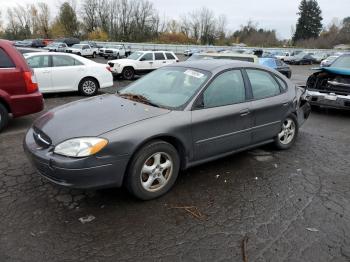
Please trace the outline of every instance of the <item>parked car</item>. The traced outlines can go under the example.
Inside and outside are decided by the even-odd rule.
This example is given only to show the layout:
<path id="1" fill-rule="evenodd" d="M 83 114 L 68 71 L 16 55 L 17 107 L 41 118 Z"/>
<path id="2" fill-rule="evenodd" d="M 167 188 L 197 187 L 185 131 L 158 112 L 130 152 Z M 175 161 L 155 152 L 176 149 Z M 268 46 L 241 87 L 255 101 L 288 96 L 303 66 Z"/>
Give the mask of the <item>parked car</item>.
<path id="1" fill-rule="evenodd" d="M 317 53 L 311 56 L 314 58 L 314 63 L 317 63 L 318 64 L 329 56 L 327 53 L 321 52 L 319 53 Z"/>
<path id="2" fill-rule="evenodd" d="M 174 184 L 180 170 L 184 169 L 237 152 L 273 142 L 278 149 L 289 149 L 297 139 L 298 130 L 310 113 L 310 107 L 305 96 L 305 89 L 297 87 L 286 78 L 274 70 L 247 62 L 233 62 L 225 60 L 199 61 L 188 61 L 164 67 L 140 79 L 117 93 L 71 103 L 52 110 L 36 120 L 25 136 L 24 148 L 33 164 L 38 169 L 40 174 L 57 184 L 75 188 L 96 188 L 126 186 L 133 195 L 144 200 L 156 198 L 166 193 Z"/>
<path id="3" fill-rule="evenodd" d="M 312 55 L 314 54 L 310 53 L 308 53 L 302 52 L 294 56 L 290 56 L 289 58 L 284 59 L 284 62 L 288 64 L 299 65 L 311 65 L 315 63 L 316 63 L 316 61 L 314 57 Z"/>
<path id="4" fill-rule="evenodd" d="M 292 72 L 291 68 L 287 64 L 280 60 L 276 58 L 260 58 L 259 61 L 260 64 L 274 69 L 284 75 L 288 78 L 291 78 Z"/>
<path id="5" fill-rule="evenodd" d="M 335 60 L 329 67 L 324 67 L 320 68 L 308 78 L 307 83 L 308 94 L 311 99 L 310 101 L 311 105 L 343 109 L 350 109 L 350 55 L 342 55 Z"/>
<path id="6" fill-rule="evenodd" d="M 8 122 L 10 113 L 14 118 L 38 112 L 43 109 L 43 100 L 42 95 L 38 90 L 38 85 L 35 77 L 23 57 L 10 42 L 4 40 L 0 40 L 0 119 L 0 131 L 5 128 Z"/>
<path id="7" fill-rule="evenodd" d="M 31 47 L 36 48 L 45 47 L 45 46 L 44 42 L 40 39 L 25 39 L 27 40 L 20 41 L 16 41 L 14 45 L 17 47 Z"/>
<path id="8" fill-rule="evenodd" d="M 321 61 L 320 66 L 321 67 L 327 67 L 331 66 L 331 64 L 340 56 L 333 55 L 335 56 L 330 56 L 325 59 Z"/>
<path id="9" fill-rule="evenodd" d="M 98 53 L 98 49 L 90 46 L 91 45 L 85 44 L 76 44 L 71 47 L 67 48 L 66 51 L 68 53 L 72 53 L 81 56 L 89 56 L 93 58 L 95 58 Z"/>
<path id="10" fill-rule="evenodd" d="M 93 41 L 83 41 L 79 43 L 82 44 L 87 44 L 94 48 L 96 48 L 98 50 L 103 47 L 103 46 Z"/>
<path id="11" fill-rule="evenodd" d="M 55 41 L 52 39 L 44 39 L 42 40 L 44 45 L 47 46 Z"/>
<path id="12" fill-rule="evenodd" d="M 113 86 L 113 77 L 108 66 L 93 61 L 76 55 L 64 53 L 40 52 L 32 52 L 23 54 L 31 68 L 33 69 L 39 84 L 39 88 L 42 93 L 51 93 L 73 91 L 79 91 L 82 95 L 89 96 L 97 95 L 98 89 Z"/>
<path id="13" fill-rule="evenodd" d="M 119 45 L 110 44 L 101 49 L 100 50 L 99 55 L 102 56 L 106 59 L 112 58 L 115 59 L 119 59 L 123 57 L 127 57 L 129 56 L 131 52 L 130 49 L 127 49 L 124 44 L 117 44 Z"/>
<path id="14" fill-rule="evenodd" d="M 188 61 L 199 60 L 218 59 L 225 59 L 241 61 L 250 62 L 258 64 L 259 63 L 259 59 L 258 58 L 256 55 L 248 54 L 241 54 L 232 52 L 230 53 L 201 53 L 195 54 L 189 58 L 188 57 Z"/>
<path id="15" fill-rule="evenodd" d="M 147 73 L 164 66 L 175 63 L 179 61 L 177 57 L 173 52 L 167 51 L 137 51 L 130 55 L 128 58 L 124 59 L 112 60 L 108 61 L 108 64 L 111 68 L 112 73 L 116 76 L 120 76 L 128 80 L 132 80 L 135 75 L 139 75 Z"/>
<path id="16" fill-rule="evenodd" d="M 55 42 L 61 42 L 66 43 L 69 47 L 80 43 L 80 40 L 77 38 L 72 37 L 68 38 L 60 38 L 55 40 Z"/>
<path id="17" fill-rule="evenodd" d="M 278 51 L 274 53 L 275 58 L 280 59 L 282 61 L 284 61 L 284 59 L 290 56 L 290 52 L 284 51 Z"/>
<path id="18" fill-rule="evenodd" d="M 51 52 L 66 52 L 66 51 L 68 47 L 66 43 L 58 42 L 54 42 L 45 47 L 43 48 Z"/>
<path id="19" fill-rule="evenodd" d="M 184 51 L 184 56 L 193 56 L 191 55 L 199 53 L 202 51 L 198 49 L 189 49 Z"/>

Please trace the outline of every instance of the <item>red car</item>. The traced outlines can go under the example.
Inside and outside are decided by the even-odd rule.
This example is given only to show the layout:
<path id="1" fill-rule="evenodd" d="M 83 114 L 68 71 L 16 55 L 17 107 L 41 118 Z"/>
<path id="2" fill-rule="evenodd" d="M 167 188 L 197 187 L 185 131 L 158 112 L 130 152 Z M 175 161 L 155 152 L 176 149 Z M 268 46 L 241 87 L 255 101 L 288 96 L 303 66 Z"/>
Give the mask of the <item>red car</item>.
<path id="1" fill-rule="evenodd" d="M 42 95 L 38 90 L 38 85 L 32 70 L 29 67 L 24 58 L 10 42 L 5 40 L 0 40 L 0 131 L 7 125 L 10 113 L 14 118 L 38 112 L 43 109 L 43 99 Z"/>

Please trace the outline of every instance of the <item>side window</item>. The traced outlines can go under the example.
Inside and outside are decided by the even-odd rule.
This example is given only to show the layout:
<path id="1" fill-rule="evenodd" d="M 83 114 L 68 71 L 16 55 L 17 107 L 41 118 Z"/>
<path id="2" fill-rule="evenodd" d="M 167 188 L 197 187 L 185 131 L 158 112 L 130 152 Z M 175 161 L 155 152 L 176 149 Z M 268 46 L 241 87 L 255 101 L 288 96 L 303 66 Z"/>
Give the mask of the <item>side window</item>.
<path id="1" fill-rule="evenodd" d="M 203 95 L 203 99 L 204 107 L 207 108 L 222 106 L 238 103 L 245 102 L 245 88 L 243 78 L 240 70 L 231 70 L 233 71 L 228 71 L 221 74 L 217 77 L 214 80 L 204 92 Z"/>
<path id="2" fill-rule="evenodd" d="M 155 60 L 165 60 L 165 57 L 163 53 L 155 53 Z"/>
<path id="3" fill-rule="evenodd" d="M 153 53 L 147 53 L 145 54 L 144 54 L 142 58 L 141 57 L 140 61 L 153 61 Z"/>
<path id="4" fill-rule="evenodd" d="M 277 95 L 280 93 L 280 89 L 278 84 L 271 74 L 267 72 L 261 70 L 247 69 L 246 71 L 248 75 L 251 85 L 254 99 L 260 99 L 269 97 Z"/>
<path id="5" fill-rule="evenodd" d="M 42 55 L 38 56 L 29 57 L 27 60 L 28 65 L 32 68 L 44 68 L 49 67 L 49 56 L 45 56 Z"/>
<path id="6" fill-rule="evenodd" d="M 63 56 L 65 55 L 59 56 L 56 55 L 52 56 L 53 67 L 71 66 L 80 65 L 81 65 L 81 63 L 73 58 L 69 56 Z"/>
<path id="7" fill-rule="evenodd" d="M 176 59 L 173 54 L 169 53 L 166 53 L 166 56 L 168 60 L 175 60 Z"/>
<path id="8" fill-rule="evenodd" d="M 14 68 L 15 66 L 15 65 L 12 60 L 4 50 L 0 48 L 0 68 Z"/>
<path id="9" fill-rule="evenodd" d="M 277 76 L 275 76 L 275 77 L 279 83 L 283 91 L 287 90 L 288 88 L 287 84 L 280 78 Z"/>

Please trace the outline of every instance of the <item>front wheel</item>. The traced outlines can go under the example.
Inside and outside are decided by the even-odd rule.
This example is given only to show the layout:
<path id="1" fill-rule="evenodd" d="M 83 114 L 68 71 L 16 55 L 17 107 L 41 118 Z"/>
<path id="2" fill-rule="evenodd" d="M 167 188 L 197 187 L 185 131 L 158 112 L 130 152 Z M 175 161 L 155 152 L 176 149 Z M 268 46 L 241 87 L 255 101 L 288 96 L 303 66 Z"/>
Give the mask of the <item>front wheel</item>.
<path id="1" fill-rule="evenodd" d="M 8 112 L 8 111 L 4 105 L 0 103 L 0 131 L 6 127 L 8 122 L 9 117 Z"/>
<path id="2" fill-rule="evenodd" d="M 179 156 L 177 150 L 170 144 L 164 141 L 157 140 L 147 144 L 139 150 L 133 158 L 129 166 L 126 179 L 126 185 L 130 193 L 142 200 L 148 200 L 156 198 L 168 192 L 174 184 L 177 178 L 179 172 L 180 164 Z"/>
<path id="3" fill-rule="evenodd" d="M 131 67 L 127 67 L 123 69 L 122 74 L 123 78 L 127 80 L 132 80 L 134 78 L 135 72 L 133 68 Z"/>
<path id="4" fill-rule="evenodd" d="M 298 134 L 298 130 L 299 128 L 296 116 L 294 115 L 290 115 L 283 121 L 280 133 L 275 137 L 275 144 L 278 149 L 283 150 L 288 149 L 294 144 Z"/>
<path id="5" fill-rule="evenodd" d="M 79 91 L 82 95 L 87 96 L 93 96 L 97 94 L 98 90 L 98 83 L 95 79 L 91 78 L 86 78 L 82 80 L 79 85 Z"/>

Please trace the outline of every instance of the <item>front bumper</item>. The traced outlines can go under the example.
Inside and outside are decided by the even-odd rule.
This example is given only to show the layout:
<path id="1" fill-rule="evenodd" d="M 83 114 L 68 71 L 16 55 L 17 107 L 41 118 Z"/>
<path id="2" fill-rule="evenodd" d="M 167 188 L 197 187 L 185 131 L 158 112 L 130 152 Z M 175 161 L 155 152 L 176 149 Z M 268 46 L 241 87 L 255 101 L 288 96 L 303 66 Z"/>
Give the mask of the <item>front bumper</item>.
<path id="1" fill-rule="evenodd" d="M 125 156 L 115 159 L 107 158 L 107 160 L 103 157 L 94 156 L 83 158 L 71 158 L 58 155 L 53 153 L 53 148 L 52 146 L 46 149 L 41 148 L 34 139 L 33 134 L 33 130 L 32 128 L 28 130 L 23 143 L 24 150 L 32 164 L 43 177 L 56 184 L 70 188 L 87 189 L 93 189 L 115 187 L 119 187 L 123 184 L 123 179 L 129 158 L 129 156 Z"/>
<path id="2" fill-rule="evenodd" d="M 308 90 L 308 95 L 310 98 L 310 104 L 313 105 L 322 106 L 331 108 L 342 109 L 349 109 L 350 111 L 350 95 L 339 95 L 332 93 L 322 93 L 318 91 L 314 91 Z"/>

